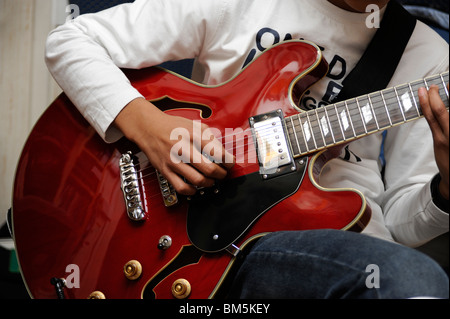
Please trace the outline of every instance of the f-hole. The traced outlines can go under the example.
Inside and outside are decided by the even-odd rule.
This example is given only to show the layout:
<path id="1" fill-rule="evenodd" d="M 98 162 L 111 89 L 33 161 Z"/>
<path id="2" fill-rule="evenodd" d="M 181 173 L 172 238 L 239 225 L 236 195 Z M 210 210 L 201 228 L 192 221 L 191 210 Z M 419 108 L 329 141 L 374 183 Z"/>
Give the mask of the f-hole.
<path id="1" fill-rule="evenodd" d="M 181 110 L 195 110 L 199 111 L 202 119 L 206 119 L 212 116 L 212 112 L 211 108 L 206 105 L 189 102 L 179 101 L 174 100 L 169 97 L 165 97 L 161 99 L 157 100 L 150 101 L 162 111 Z"/>

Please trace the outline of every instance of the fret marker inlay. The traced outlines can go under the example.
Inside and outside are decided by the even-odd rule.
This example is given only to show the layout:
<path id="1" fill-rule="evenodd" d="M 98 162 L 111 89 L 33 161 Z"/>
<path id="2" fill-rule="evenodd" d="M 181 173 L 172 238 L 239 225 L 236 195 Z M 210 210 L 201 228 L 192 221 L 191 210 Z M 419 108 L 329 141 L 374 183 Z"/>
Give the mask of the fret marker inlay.
<path id="1" fill-rule="evenodd" d="M 305 137 L 306 141 L 309 141 L 310 140 L 312 135 L 311 134 L 310 125 L 309 127 L 309 122 L 307 121 L 305 121 L 303 125 L 303 126 L 305 133 Z"/>
<path id="2" fill-rule="evenodd" d="M 328 135 L 329 131 L 327 123 L 327 119 L 323 116 L 320 121 L 321 122 L 322 132 L 323 130 L 323 135 L 326 136 Z"/>
<path id="3" fill-rule="evenodd" d="M 373 118 L 372 113 L 370 109 L 370 105 L 368 104 L 367 104 L 361 108 L 362 114 L 364 118 L 366 124 L 370 122 Z"/>
<path id="4" fill-rule="evenodd" d="M 409 112 L 408 111 L 413 105 L 412 103 L 408 92 L 405 92 L 401 97 L 402 105 L 404 109 L 405 112 Z"/>
<path id="5" fill-rule="evenodd" d="M 344 130 L 344 132 L 345 130 L 346 132 L 349 127 L 349 122 L 347 117 L 346 112 L 344 109 L 340 114 Z"/>

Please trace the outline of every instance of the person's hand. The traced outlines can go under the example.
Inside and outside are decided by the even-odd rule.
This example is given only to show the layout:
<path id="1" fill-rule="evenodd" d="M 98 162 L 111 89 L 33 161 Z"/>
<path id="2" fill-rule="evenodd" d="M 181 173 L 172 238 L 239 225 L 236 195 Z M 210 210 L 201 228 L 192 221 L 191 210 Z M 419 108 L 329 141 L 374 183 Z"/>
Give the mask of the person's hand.
<path id="1" fill-rule="evenodd" d="M 212 187 L 216 179 L 223 179 L 227 174 L 227 170 L 232 167 L 234 158 L 226 151 L 221 143 L 213 135 L 207 125 L 183 118 L 166 114 L 145 99 L 139 98 L 129 103 L 117 116 L 114 123 L 130 141 L 134 142 L 146 155 L 153 166 L 168 180 L 178 193 L 185 195 L 194 195 L 198 187 Z M 202 150 L 206 145 L 216 151 L 209 155 L 213 161 L 202 155 Z M 194 127 L 197 132 L 201 131 L 200 139 L 194 140 L 194 132 Z M 183 134 L 183 138 L 178 137 Z"/>
<path id="2" fill-rule="evenodd" d="M 428 92 L 424 87 L 419 89 L 419 99 L 423 113 L 430 127 L 433 138 L 435 158 L 441 177 L 441 181 L 439 185 L 439 191 L 444 198 L 448 200 L 449 198 L 449 113 L 444 104 L 439 94 L 439 87 L 434 85 L 429 88 Z"/>

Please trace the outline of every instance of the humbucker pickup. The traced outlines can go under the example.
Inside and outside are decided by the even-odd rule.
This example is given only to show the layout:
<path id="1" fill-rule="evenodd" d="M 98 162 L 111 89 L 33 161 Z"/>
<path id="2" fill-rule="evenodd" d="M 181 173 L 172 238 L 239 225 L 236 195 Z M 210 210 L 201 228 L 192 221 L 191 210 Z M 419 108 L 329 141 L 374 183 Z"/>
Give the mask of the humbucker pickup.
<path id="1" fill-rule="evenodd" d="M 156 172 L 157 176 L 164 203 L 165 207 L 170 207 L 178 203 L 178 197 L 176 192 L 173 187 L 163 175 L 161 175 L 157 170 Z"/>
<path id="2" fill-rule="evenodd" d="M 263 179 L 266 179 L 290 172 L 296 169 L 293 158 L 290 145 L 287 136 L 283 113 L 280 109 L 275 111 L 259 115 L 249 118 L 249 122 L 252 130 L 253 137 L 256 147 L 260 169 L 260 173 Z"/>

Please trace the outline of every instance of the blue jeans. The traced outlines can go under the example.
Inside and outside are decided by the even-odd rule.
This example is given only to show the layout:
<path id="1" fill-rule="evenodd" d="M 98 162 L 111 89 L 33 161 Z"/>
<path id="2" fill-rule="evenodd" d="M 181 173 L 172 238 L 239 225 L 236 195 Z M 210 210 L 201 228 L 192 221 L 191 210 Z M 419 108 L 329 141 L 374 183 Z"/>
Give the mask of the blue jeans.
<path id="1" fill-rule="evenodd" d="M 427 256 L 413 249 L 362 234 L 336 230 L 312 230 L 310 231 L 278 232 L 267 235 L 258 241 L 245 258 L 236 275 L 229 294 L 229 298 L 259 298 L 263 299 L 316 298 L 403 298 L 422 297 L 449 298 L 449 283 L 448 276 L 437 263 Z"/>

